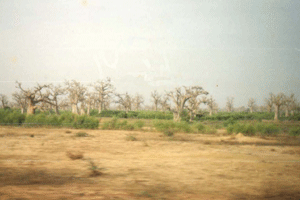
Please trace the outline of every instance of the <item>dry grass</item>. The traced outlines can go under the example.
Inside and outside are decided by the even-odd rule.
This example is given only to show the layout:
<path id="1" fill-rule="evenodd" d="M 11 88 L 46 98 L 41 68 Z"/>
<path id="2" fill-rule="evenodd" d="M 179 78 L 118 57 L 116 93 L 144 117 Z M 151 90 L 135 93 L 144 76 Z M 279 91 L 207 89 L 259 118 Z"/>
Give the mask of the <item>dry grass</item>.
<path id="1" fill-rule="evenodd" d="M 66 155 L 72 160 L 82 159 L 83 157 L 83 153 L 79 152 L 72 152 L 68 151 L 67 153 L 66 151 Z"/>
<path id="2" fill-rule="evenodd" d="M 298 140 L 285 138 L 264 138 L 240 136 L 224 136 L 193 134 L 177 134 L 172 137 L 160 137 L 161 133 L 141 131 L 135 131 L 133 136 L 139 139 L 133 142 L 128 142 L 124 138 L 134 132 L 125 131 L 88 130 L 89 137 L 76 138 L 73 134 L 65 134 L 68 129 L 24 128 L 0 127 L 0 155 L 0 199 L 109 199 L 244 199 L 294 199 L 299 197 L 300 185 L 300 175 L 299 145 Z M 32 134 L 36 137 L 28 137 Z"/>

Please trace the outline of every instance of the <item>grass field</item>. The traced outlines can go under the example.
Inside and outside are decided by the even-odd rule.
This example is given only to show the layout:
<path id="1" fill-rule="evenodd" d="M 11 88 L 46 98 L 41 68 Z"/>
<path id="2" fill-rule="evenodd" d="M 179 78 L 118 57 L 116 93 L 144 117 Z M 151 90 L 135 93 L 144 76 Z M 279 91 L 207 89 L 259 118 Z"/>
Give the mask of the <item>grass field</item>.
<path id="1" fill-rule="evenodd" d="M 227 135 L 225 128 L 219 129 L 216 134 L 193 134 L 177 133 L 172 137 L 167 137 L 158 132 L 112 130 L 58 129 L 11 127 L 0 127 L 0 199 L 244 199 L 300 199 L 300 138 L 281 135 L 274 137 L 247 137 L 240 134 Z M 151 120 L 145 120 L 145 124 L 151 125 Z M 101 122 L 109 119 L 103 118 Z"/>

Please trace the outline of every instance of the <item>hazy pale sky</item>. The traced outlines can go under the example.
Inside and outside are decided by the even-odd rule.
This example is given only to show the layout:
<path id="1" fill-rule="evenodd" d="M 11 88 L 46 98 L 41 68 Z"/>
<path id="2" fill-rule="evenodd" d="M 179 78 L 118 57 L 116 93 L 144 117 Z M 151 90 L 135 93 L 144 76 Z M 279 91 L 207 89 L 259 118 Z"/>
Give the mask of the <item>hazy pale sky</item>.
<path id="1" fill-rule="evenodd" d="M 278 0 L 178 0 L 125 1 L 71 0 L 0 0 L 0 93 L 10 96 L 15 89 L 15 80 L 21 81 L 26 88 L 38 83 L 59 83 L 73 79 L 86 83 L 93 82 L 106 77 L 111 77 L 118 92 L 141 93 L 149 103 L 151 91 L 157 89 L 160 93 L 178 86 L 200 85 L 215 98 L 220 107 L 225 107 L 226 97 L 235 97 L 234 106 L 246 106 L 249 98 L 255 98 L 260 105 L 270 92 L 276 93 L 281 92 L 287 94 L 294 93 L 300 99 L 300 1 Z"/>

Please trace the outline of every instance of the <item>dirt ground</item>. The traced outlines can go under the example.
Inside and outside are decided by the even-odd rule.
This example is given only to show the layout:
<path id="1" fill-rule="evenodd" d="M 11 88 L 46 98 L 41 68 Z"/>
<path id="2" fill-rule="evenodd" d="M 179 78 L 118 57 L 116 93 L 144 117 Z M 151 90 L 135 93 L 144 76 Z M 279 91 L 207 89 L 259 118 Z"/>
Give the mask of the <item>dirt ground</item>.
<path id="1" fill-rule="evenodd" d="M 218 135 L 184 134 L 177 134 L 170 138 L 156 132 L 143 132 L 91 130 L 56 129 L 8 127 L 0 127 L 0 199 L 61 199 L 168 199 L 287 199 L 300 199 L 300 138 L 269 138 L 247 137 L 240 134 L 227 137 L 224 130 L 218 130 Z M 77 132 L 86 132 L 88 137 L 76 137 Z"/>

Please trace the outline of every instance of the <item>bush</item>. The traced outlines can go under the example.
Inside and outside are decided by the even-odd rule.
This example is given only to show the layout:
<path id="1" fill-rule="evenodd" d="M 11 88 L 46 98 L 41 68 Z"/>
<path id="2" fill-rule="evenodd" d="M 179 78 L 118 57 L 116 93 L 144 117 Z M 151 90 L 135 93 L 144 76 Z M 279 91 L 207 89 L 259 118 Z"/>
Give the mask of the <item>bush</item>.
<path id="1" fill-rule="evenodd" d="M 74 129 L 75 128 L 77 129 L 79 128 L 94 129 L 98 128 L 99 124 L 99 120 L 97 118 L 88 116 L 86 115 L 82 115 L 80 116 L 76 115 L 72 125 Z"/>
<path id="2" fill-rule="evenodd" d="M 205 130 L 205 126 L 203 124 L 199 123 L 195 123 L 193 126 L 196 130 L 198 132 L 204 132 Z"/>
<path id="3" fill-rule="evenodd" d="M 134 130 L 135 128 L 136 127 L 132 124 L 128 124 L 127 120 L 125 120 L 121 122 L 120 122 L 118 118 L 114 117 L 111 121 L 107 122 L 106 122 L 102 125 L 102 129 L 115 130 Z"/>
<path id="4" fill-rule="evenodd" d="M 137 120 L 139 121 L 134 122 L 133 126 L 135 127 L 133 128 L 140 130 L 138 129 L 142 129 L 143 125 L 144 127 L 145 122 L 141 120 Z"/>
<path id="5" fill-rule="evenodd" d="M 27 127 L 38 127 L 48 125 L 47 122 L 46 115 L 43 113 L 39 113 L 41 114 L 27 115 L 24 123 L 24 125 Z"/>
<path id="6" fill-rule="evenodd" d="M 232 125 L 236 123 L 237 121 L 232 117 L 230 118 L 223 123 L 224 127 L 227 127 L 228 125 Z"/>
<path id="7" fill-rule="evenodd" d="M 85 132 L 77 132 L 76 135 L 76 137 L 87 137 L 89 135 Z"/>
<path id="8" fill-rule="evenodd" d="M 300 128 L 296 127 L 295 127 L 291 129 L 290 128 L 289 135 L 292 136 L 299 136 L 300 134 Z"/>
<path id="9" fill-rule="evenodd" d="M 272 124 L 270 124 L 258 123 L 257 125 L 256 123 L 256 128 L 257 132 L 258 132 L 262 135 L 273 135 L 278 134 L 280 130 L 276 125 Z"/>
<path id="10" fill-rule="evenodd" d="M 251 124 L 247 124 L 236 123 L 232 124 L 229 124 L 227 127 L 227 131 L 229 134 L 236 133 L 243 133 L 245 135 L 251 136 L 255 135 L 256 131 L 256 128 Z"/>

